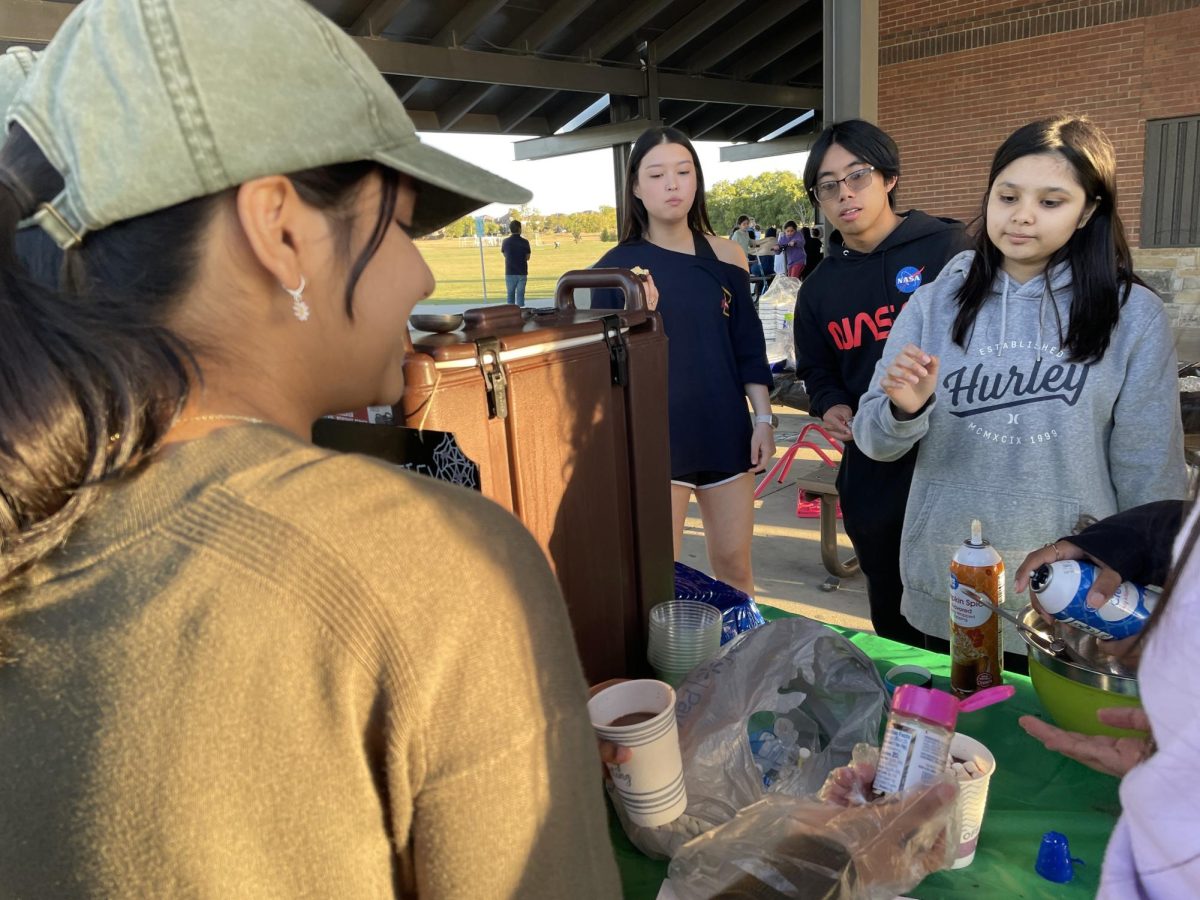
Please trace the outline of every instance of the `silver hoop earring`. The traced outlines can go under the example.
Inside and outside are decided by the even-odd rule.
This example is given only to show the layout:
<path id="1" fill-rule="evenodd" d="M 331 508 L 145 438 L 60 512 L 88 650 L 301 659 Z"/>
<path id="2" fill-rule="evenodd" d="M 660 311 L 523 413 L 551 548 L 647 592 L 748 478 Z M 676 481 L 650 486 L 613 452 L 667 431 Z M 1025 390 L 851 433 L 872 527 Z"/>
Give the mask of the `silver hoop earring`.
<path id="1" fill-rule="evenodd" d="M 295 289 L 290 289 L 281 285 L 287 294 L 291 296 L 293 302 L 292 307 L 293 313 L 297 320 L 304 322 L 308 320 L 310 316 L 310 310 L 309 305 L 303 300 L 303 293 L 307 286 L 305 277 L 302 274 L 299 286 Z"/>

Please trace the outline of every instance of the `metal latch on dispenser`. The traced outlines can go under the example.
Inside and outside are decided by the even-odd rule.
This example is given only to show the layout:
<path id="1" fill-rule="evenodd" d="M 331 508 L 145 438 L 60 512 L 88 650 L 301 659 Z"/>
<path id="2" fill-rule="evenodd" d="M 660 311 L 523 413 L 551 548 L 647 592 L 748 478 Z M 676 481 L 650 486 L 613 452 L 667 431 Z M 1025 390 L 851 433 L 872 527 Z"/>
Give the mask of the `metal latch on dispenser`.
<path id="1" fill-rule="evenodd" d="M 500 344 L 498 339 L 493 337 L 476 340 L 477 357 L 484 380 L 489 406 L 489 418 L 505 419 L 507 415 L 507 380 L 500 360 Z"/>
<path id="2" fill-rule="evenodd" d="M 621 330 L 621 324 L 619 316 L 604 316 L 600 321 L 603 331 L 603 335 L 610 357 L 611 383 L 625 388 L 629 383 L 629 355 L 628 344 Z"/>

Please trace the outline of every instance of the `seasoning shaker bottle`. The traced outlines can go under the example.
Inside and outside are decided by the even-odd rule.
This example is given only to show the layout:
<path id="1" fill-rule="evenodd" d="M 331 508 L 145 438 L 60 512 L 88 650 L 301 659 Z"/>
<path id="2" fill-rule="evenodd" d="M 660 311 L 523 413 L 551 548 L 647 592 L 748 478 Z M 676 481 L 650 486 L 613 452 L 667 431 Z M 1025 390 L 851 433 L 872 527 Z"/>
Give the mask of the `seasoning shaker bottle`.
<path id="1" fill-rule="evenodd" d="M 895 793 L 938 781 L 948 765 L 950 744 L 955 732 L 959 712 L 970 712 L 1007 699 L 1016 692 L 1012 685 L 999 685 L 979 692 L 963 700 L 943 691 L 911 685 L 904 685 L 896 689 L 882 745 L 874 783 L 875 791 L 882 794 Z"/>

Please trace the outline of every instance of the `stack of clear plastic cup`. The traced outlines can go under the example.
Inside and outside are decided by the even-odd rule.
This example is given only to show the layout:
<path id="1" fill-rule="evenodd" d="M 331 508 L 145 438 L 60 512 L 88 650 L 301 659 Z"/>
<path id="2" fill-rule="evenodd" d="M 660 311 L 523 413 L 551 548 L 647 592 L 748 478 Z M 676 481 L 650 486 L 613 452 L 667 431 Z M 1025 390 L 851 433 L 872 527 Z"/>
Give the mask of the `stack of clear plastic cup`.
<path id="1" fill-rule="evenodd" d="M 704 602 L 688 600 L 671 600 L 652 607 L 650 614 L 648 649 L 648 660 L 660 679 L 674 687 L 678 686 L 692 669 L 715 655 L 721 645 L 722 615 L 717 607 Z"/>

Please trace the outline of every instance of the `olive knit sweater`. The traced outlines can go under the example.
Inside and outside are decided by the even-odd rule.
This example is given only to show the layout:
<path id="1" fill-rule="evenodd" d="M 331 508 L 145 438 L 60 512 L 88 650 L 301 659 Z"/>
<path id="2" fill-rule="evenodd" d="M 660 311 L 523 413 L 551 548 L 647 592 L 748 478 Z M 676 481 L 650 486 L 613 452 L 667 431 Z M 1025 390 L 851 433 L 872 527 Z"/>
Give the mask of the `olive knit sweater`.
<path id="1" fill-rule="evenodd" d="M 617 897 L 619 886 L 607 832 L 595 741 L 586 717 L 584 684 L 563 602 L 540 551 L 514 518 L 477 495 L 369 460 L 320 451 L 271 426 L 236 426 L 173 448 L 140 474 L 112 486 L 58 552 L 35 569 L 28 584 L 0 595 L 0 897 L 380 898 Z"/>

